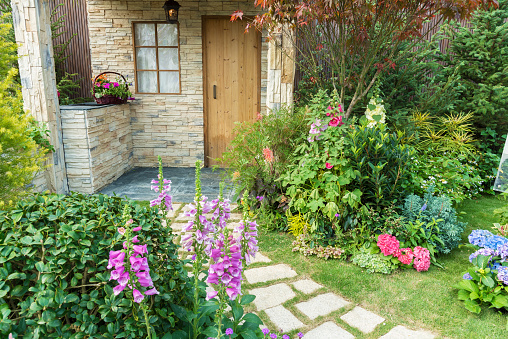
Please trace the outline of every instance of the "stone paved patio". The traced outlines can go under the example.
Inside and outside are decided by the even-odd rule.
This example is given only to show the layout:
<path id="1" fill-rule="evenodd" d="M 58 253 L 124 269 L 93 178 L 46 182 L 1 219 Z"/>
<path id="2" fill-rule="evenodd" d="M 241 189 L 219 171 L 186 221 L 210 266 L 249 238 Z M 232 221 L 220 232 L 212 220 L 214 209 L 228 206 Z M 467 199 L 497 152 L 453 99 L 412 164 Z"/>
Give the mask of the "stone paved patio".
<path id="1" fill-rule="evenodd" d="M 288 265 L 281 263 L 273 263 L 271 259 L 259 252 L 251 264 L 256 266 L 244 271 L 247 288 L 245 292 L 256 296 L 254 302 L 255 312 L 262 317 L 270 320 L 264 324 L 273 331 L 281 329 L 285 332 L 293 333 L 292 338 L 297 338 L 296 333 L 300 332 L 304 333 L 304 339 L 338 339 L 363 338 L 366 334 L 368 338 L 393 339 L 411 338 L 416 339 L 431 339 L 436 336 L 428 331 L 413 330 L 401 325 L 387 325 L 384 318 L 357 305 L 353 305 L 341 296 L 328 290 L 308 277 L 299 276 L 297 272 Z M 180 204 L 177 210 L 171 215 L 174 231 L 179 232 L 186 222 L 183 216 L 184 206 Z M 233 212 L 230 225 L 240 221 L 241 215 Z M 379 335 L 371 336 L 376 330 Z M 181 252 L 182 257 L 189 254 Z M 249 284 L 255 287 L 249 289 Z M 236 204 L 231 206 L 236 209 Z"/>

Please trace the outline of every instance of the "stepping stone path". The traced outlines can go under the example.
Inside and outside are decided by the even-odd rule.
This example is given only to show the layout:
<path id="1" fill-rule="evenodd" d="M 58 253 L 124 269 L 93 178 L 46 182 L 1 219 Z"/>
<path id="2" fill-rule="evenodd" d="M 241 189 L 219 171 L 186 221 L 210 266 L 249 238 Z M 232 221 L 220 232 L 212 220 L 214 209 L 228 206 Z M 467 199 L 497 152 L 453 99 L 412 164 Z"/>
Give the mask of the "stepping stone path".
<path id="1" fill-rule="evenodd" d="M 378 329 L 381 324 L 386 324 L 384 318 L 359 306 L 353 307 L 350 302 L 338 295 L 328 291 L 321 285 L 305 277 L 299 277 L 297 272 L 286 264 L 272 264 L 271 259 L 259 252 L 250 264 L 257 264 L 258 267 L 245 269 L 245 283 L 256 286 L 245 292 L 256 296 L 253 303 L 258 314 L 264 313 L 272 324 L 266 324 L 273 331 L 281 330 L 285 332 L 296 331 L 304 333 L 304 339 L 345 339 L 356 338 L 352 331 L 361 337 L 369 334 Z M 392 328 L 387 332 L 383 330 L 379 339 L 431 339 L 436 336 L 430 332 L 410 330 L 404 326 L 399 325 Z M 183 214 L 187 207 L 178 204 L 173 204 L 174 210 L 169 216 L 173 222 L 171 226 L 176 233 L 180 232 L 190 219 Z M 240 213 L 232 213 L 228 228 L 232 229 L 237 226 L 242 217 Z M 181 257 L 186 257 L 190 254 L 181 252 Z M 238 206 L 232 204 L 232 211 Z"/>

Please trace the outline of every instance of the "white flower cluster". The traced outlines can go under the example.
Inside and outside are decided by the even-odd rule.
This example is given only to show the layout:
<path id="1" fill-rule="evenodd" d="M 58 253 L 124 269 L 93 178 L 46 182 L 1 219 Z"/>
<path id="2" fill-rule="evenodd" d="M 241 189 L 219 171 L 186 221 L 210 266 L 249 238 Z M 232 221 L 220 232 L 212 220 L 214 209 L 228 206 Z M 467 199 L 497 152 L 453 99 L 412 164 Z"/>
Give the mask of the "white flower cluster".
<path id="1" fill-rule="evenodd" d="M 365 112 L 366 118 L 367 118 L 369 122 L 367 126 L 370 128 L 374 127 L 379 122 L 377 121 L 375 120 L 373 116 L 377 115 L 381 116 L 379 123 L 385 123 L 386 119 L 386 111 L 383 104 L 383 100 L 373 96 L 370 100 L 368 105 L 367 104 L 367 109 Z M 370 111 L 369 106 L 375 106 L 375 110 L 371 110 Z"/>

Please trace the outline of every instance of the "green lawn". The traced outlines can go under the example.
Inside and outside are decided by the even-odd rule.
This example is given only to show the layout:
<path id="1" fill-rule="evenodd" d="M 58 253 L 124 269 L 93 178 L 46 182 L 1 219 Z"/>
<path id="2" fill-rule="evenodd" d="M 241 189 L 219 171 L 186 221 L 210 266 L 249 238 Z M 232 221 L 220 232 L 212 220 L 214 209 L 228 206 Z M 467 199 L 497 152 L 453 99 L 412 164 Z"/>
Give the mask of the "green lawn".
<path id="1" fill-rule="evenodd" d="M 457 291 L 451 287 L 461 280 L 462 274 L 469 265 L 468 257 L 471 251 L 467 249 L 456 249 L 450 254 L 439 258 L 445 269 L 432 266 L 428 272 L 419 273 L 414 270 L 399 271 L 391 275 L 369 274 L 363 269 L 355 265 L 335 260 L 325 260 L 314 257 L 307 257 L 291 251 L 293 238 L 290 234 L 261 231 L 259 239 L 261 251 L 272 259 L 276 263 L 286 263 L 292 266 L 300 275 L 307 276 L 353 302 L 384 317 L 387 321 L 387 325 L 404 325 L 410 328 L 429 330 L 444 337 L 457 338 L 502 338 L 508 336 L 506 329 L 508 313 L 502 314 L 495 310 L 484 307 L 480 315 L 472 314 L 464 308 L 462 302 L 457 299 Z M 469 224 L 463 235 L 463 240 L 467 243 L 467 236 L 473 228 L 490 229 L 495 221 L 492 211 L 506 203 L 497 196 L 485 196 L 480 198 L 463 202 L 457 209 L 460 212 L 466 212 L 461 219 Z M 372 338 L 385 333 L 389 330 L 380 327 L 377 331 L 362 338 Z"/>

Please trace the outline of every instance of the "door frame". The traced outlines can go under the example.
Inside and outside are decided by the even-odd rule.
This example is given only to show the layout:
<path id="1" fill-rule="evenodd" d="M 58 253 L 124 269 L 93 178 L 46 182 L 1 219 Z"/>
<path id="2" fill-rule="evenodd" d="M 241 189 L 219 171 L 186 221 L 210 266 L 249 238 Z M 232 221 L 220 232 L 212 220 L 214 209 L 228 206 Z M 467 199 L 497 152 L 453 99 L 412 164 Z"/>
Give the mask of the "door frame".
<path id="1" fill-rule="evenodd" d="M 205 38 L 206 36 L 205 27 L 204 23 L 206 19 L 221 19 L 230 20 L 230 16 L 224 15 L 202 15 L 201 18 L 202 44 L 202 67 L 203 89 L 203 115 L 204 155 L 204 166 L 209 168 L 209 159 L 207 156 L 206 151 L 208 148 L 208 127 L 207 114 L 208 110 L 207 103 L 208 90 L 207 81 L 208 83 L 207 74 L 207 51 Z M 262 63 L 261 52 L 263 47 L 262 34 L 258 30 L 254 29 L 256 34 L 258 35 L 259 47 L 257 52 L 258 66 L 257 72 L 258 74 L 258 88 L 257 99 L 258 111 L 261 111 L 261 75 Z M 245 19 L 251 20 L 254 18 L 246 16 Z"/>

